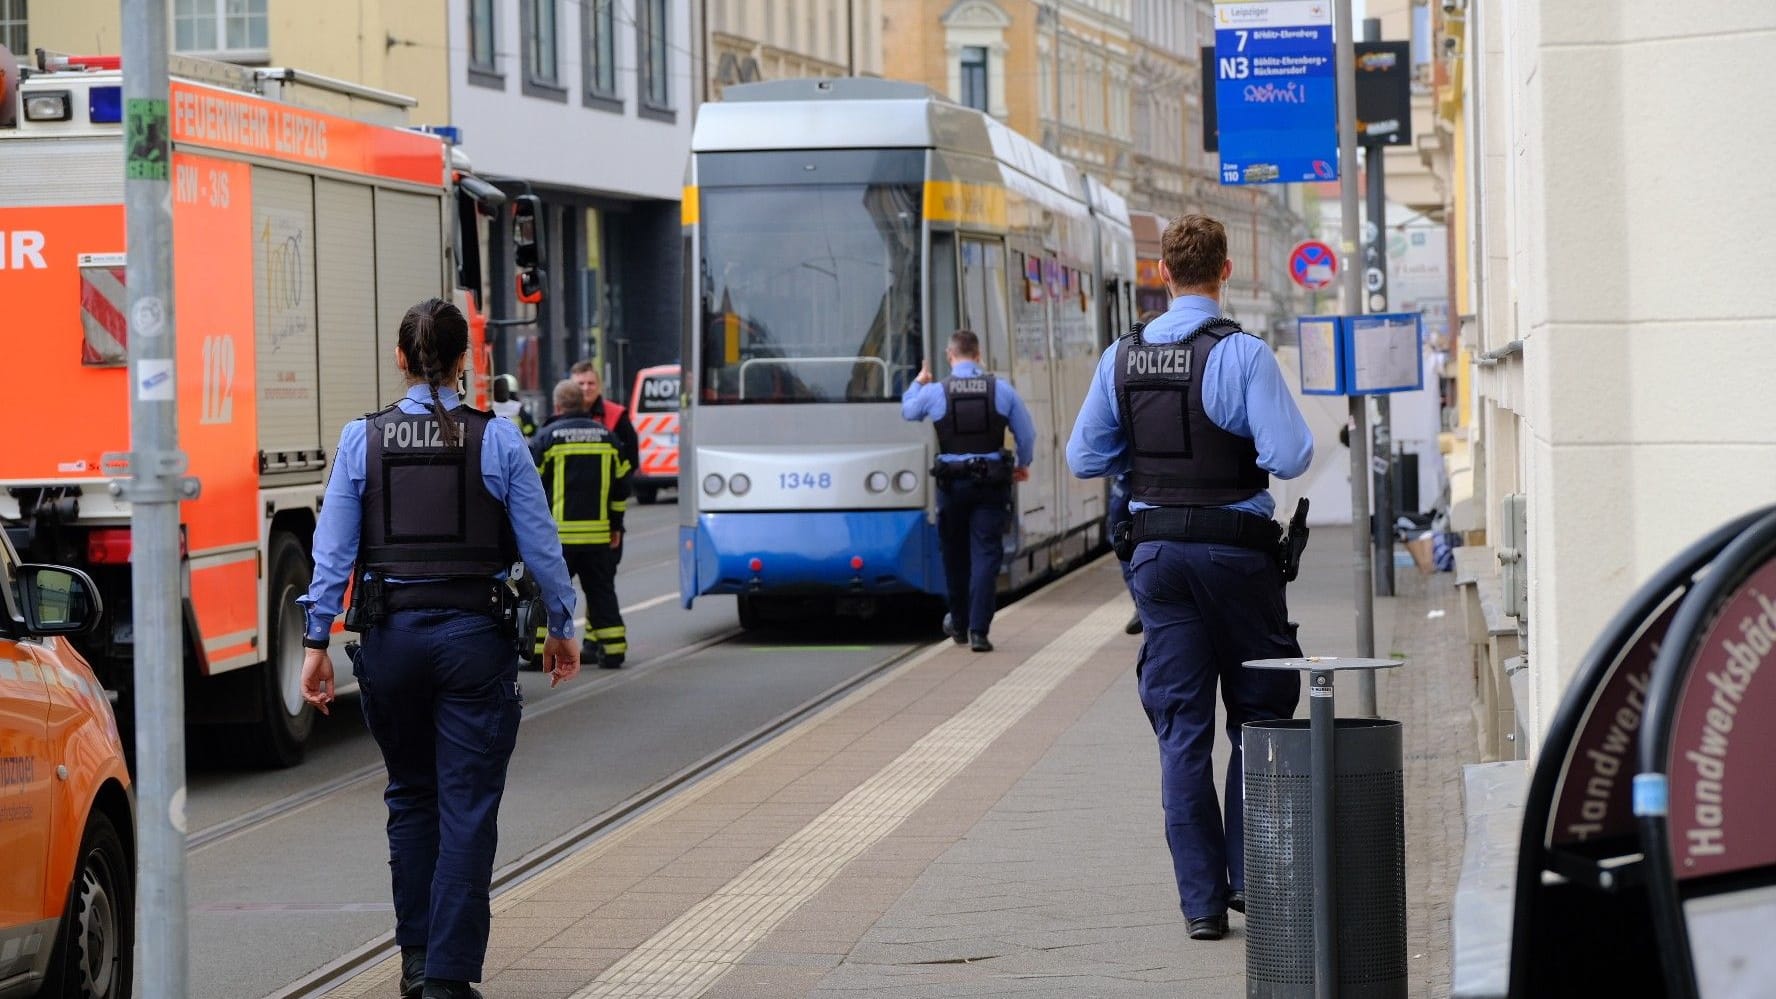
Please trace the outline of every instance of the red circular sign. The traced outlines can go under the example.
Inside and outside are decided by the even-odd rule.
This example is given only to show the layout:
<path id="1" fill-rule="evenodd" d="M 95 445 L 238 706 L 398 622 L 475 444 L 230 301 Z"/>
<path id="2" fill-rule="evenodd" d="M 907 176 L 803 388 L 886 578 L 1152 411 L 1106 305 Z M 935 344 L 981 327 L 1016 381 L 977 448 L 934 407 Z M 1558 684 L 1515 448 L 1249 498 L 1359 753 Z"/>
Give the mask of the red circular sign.
<path id="1" fill-rule="evenodd" d="M 1322 241 L 1305 241 L 1294 247 L 1289 259 L 1290 276 L 1297 284 L 1309 290 L 1319 290 L 1331 286 L 1338 271 L 1338 258 L 1332 247 Z"/>

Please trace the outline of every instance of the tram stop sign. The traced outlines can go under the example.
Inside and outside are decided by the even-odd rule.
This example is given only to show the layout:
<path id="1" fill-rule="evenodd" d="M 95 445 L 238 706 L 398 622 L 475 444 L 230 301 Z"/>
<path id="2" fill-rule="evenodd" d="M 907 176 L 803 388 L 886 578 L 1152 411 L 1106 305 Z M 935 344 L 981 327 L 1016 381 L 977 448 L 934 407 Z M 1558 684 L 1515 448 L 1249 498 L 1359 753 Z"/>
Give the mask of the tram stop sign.
<path id="1" fill-rule="evenodd" d="M 1308 290 L 1321 290 L 1331 285 L 1337 273 L 1338 263 L 1336 254 L 1328 244 L 1320 241 L 1305 241 L 1295 246 L 1289 257 L 1289 273 L 1294 282 Z"/>

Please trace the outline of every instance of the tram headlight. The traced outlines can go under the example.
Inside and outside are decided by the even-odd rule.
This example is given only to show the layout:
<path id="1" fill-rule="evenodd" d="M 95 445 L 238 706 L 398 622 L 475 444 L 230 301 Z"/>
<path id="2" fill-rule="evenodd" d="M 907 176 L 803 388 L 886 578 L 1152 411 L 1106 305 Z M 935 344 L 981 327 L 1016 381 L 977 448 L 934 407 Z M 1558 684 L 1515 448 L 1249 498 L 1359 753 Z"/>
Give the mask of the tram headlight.
<path id="1" fill-rule="evenodd" d="M 705 494 L 712 497 L 720 494 L 724 487 L 724 480 L 719 474 L 711 473 L 703 478 L 702 487 Z"/>
<path id="2" fill-rule="evenodd" d="M 729 478 L 727 484 L 729 490 L 734 496 L 739 497 L 746 495 L 749 491 L 751 485 L 749 477 L 743 473 L 737 473 Z"/>
<path id="3" fill-rule="evenodd" d="M 873 471 L 866 476 L 865 485 L 867 490 L 872 493 L 883 493 L 889 488 L 890 481 L 887 473 L 880 471 Z"/>
<path id="4" fill-rule="evenodd" d="M 902 493 L 912 493 L 919 485 L 919 476 L 911 470 L 901 470 L 895 475 L 893 483 L 896 490 Z"/>

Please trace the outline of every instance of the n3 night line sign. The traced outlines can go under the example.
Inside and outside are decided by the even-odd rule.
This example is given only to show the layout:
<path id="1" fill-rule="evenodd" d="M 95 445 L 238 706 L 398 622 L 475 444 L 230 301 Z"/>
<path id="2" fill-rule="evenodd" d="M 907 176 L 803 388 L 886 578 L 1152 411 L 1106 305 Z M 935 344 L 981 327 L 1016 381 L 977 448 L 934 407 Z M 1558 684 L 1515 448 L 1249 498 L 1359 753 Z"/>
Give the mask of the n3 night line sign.
<path id="1" fill-rule="evenodd" d="M 1337 180 L 1336 77 L 1331 0 L 1216 0 L 1216 99 L 1222 184 L 1278 183 Z"/>

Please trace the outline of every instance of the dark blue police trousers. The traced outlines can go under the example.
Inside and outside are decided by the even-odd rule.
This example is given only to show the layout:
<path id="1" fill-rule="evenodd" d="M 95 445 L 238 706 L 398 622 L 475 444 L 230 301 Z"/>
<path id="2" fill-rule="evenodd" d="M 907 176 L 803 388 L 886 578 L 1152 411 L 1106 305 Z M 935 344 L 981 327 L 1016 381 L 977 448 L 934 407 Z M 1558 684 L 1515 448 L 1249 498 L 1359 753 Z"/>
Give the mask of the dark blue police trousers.
<path id="1" fill-rule="evenodd" d="M 987 483 L 969 477 L 938 482 L 937 521 L 952 625 L 958 634 L 970 632 L 988 633 L 995 608 L 995 582 L 1004 558 L 1003 533 L 1011 500 L 1011 489 L 1008 483 Z"/>
<path id="2" fill-rule="evenodd" d="M 397 942 L 402 947 L 427 947 L 426 975 L 430 978 L 479 981 L 490 929 L 489 889 L 497 840 L 496 820 L 521 714 L 515 649 L 493 618 L 457 610 L 397 610 L 365 633 L 354 667 L 365 720 L 384 757 L 389 777 L 385 795 Z"/>
<path id="3" fill-rule="evenodd" d="M 1241 727 L 1247 721 L 1292 717 L 1300 697 L 1298 673 L 1243 669 L 1243 661 L 1300 656 L 1299 646 L 1288 623 L 1280 570 L 1272 554 L 1245 548 L 1193 542 L 1147 541 L 1138 545 L 1130 561 L 1136 604 L 1145 629 L 1137 674 L 1141 702 L 1159 741 L 1163 811 L 1182 911 L 1188 919 L 1224 913 L 1229 890 L 1244 890 Z M 1212 768 L 1216 715 L 1215 698 L 1217 681 L 1226 711 L 1226 732 L 1233 746 L 1226 775 L 1225 811 L 1217 804 Z"/>

